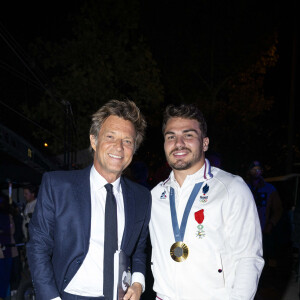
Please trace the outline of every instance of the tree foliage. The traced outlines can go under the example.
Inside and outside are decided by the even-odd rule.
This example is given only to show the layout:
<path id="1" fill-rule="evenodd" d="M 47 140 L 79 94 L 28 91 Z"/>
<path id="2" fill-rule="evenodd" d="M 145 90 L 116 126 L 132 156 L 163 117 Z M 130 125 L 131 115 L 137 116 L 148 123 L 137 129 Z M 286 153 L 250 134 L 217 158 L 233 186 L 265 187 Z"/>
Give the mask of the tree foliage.
<path id="1" fill-rule="evenodd" d="M 114 1 L 105 0 L 101 1 L 86 1 L 79 15 L 74 15 L 71 19 L 73 26 L 72 35 L 58 42 L 49 42 L 40 39 L 32 46 L 32 52 L 51 77 L 52 85 L 55 89 L 54 96 L 58 101 L 54 102 L 50 95 L 45 95 L 44 100 L 29 109 L 26 113 L 34 115 L 36 119 L 48 126 L 59 135 L 64 135 L 64 106 L 56 102 L 66 101 L 71 103 L 76 124 L 78 147 L 82 148 L 88 146 L 88 131 L 90 123 L 90 116 L 104 103 L 111 99 L 123 99 L 128 98 L 134 100 L 143 112 L 152 112 L 152 118 L 147 118 L 150 124 L 156 122 L 155 114 L 163 100 L 163 88 L 160 82 L 160 73 L 156 63 L 139 30 L 139 12 L 138 1 Z M 61 143 L 55 143 L 55 151 L 62 151 Z"/>
<path id="2" fill-rule="evenodd" d="M 276 29 L 278 9 L 277 3 L 244 0 L 224 1 L 171 2 L 162 0 L 157 3 L 148 0 L 140 1 L 135 0 L 121 1 L 102 0 L 104 1 L 85 1 L 80 15 L 72 17 L 73 30 L 71 35 L 58 43 L 39 41 L 34 45 L 33 52 L 51 76 L 53 84 L 60 99 L 69 101 L 72 105 L 77 126 L 80 149 L 88 144 L 88 131 L 90 115 L 110 98 L 130 98 L 136 101 L 146 115 L 152 129 L 147 136 L 149 142 L 148 155 L 155 161 L 159 161 L 159 157 L 163 157 L 161 141 L 156 137 L 160 134 L 158 127 L 162 116 L 160 106 L 164 101 L 165 92 L 165 103 L 196 102 L 203 111 L 208 121 L 212 148 L 224 155 L 224 160 L 230 163 L 229 170 L 240 172 L 251 156 L 266 156 L 273 144 L 275 131 L 269 122 L 274 120 L 274 100 L 272 96 L 266 96 L 264 88 L 266 75 L 278 61 Z M 48 94 L 42 102 L 34 107 L 34 114 L 40 118 L 40 122 L 50 126 L 55 132 L 64 133 L 64 112 L 59 104 L 52 102 Z M 257 142 L 266 143 L 265 147 L 254 147 Z M 147 36 L 147 43 L 143 38 L 143 32 Z M 151 143 L 154 139 L 157 143 Z"/>
<path id="3" fill-rule="evenodd" d="M 272 70 L 278 59 L 277 46 L 277 31 L 279 6 L 275 3 L 244 0 L 226 1 L 204 1 L 177 3 L 169 5 L 168 1 L 162 1 L 162 6 L 156 7 L 146 6 L 146 9 L 152 9 L 154 15 L 158 16 L 153 20 L 155 28 L 148 31 L 154 55 L 158 60 L 162 70 L 166 94 L 166 101 L 171 103 L 192 102 L 197 103 L 205 115 L 208 122 L 212 148 L 223 155 L 224 161 L 224 166 L 235 172 L 240 172 L 244 165 L 248 162 L 252 155 L 266 154 L 267 147 L 254 147 L 258 135 L 264 137 L 265 141 L 274 134 L 274 129 L 267 123 L 273 116 L 274 98 L 265 96 L 264 86 L 266 74 Z"/>
<path id="4" fill-rule="evenodd" d="M 249 160 L 257 158 L 263 158 L 267 163 L 270 157 L 269 153 L 275 144 L 274 138 L 278 133 L 280 124 L 276 127 L 270 125 L 274 123 L 274 109 L 274 95 L 268 96 L 265 92 L 265 79 L 267 74 L 278 62 L 277 41 L 275 37 L 274 42 L 267 51 L 263 52 L 256 62 L 243 71 L 239 72 L 236 76 L 231 78 L 228 82 L 227 93 L 227 99 L 218 99 L 216 108 L 214 112 L 214 119 L 217 126 L 213 130 L 215 141 L 214 146 L 223 151 L 226 157 L 231 157 L 233 153 L 235 158 L 231 164 L 238 172 L 243 172 L 247 167 Z M 277 148 L 277 156 L 281 149 Z M 273 151 L 272 155 L 276 154 Z"/>

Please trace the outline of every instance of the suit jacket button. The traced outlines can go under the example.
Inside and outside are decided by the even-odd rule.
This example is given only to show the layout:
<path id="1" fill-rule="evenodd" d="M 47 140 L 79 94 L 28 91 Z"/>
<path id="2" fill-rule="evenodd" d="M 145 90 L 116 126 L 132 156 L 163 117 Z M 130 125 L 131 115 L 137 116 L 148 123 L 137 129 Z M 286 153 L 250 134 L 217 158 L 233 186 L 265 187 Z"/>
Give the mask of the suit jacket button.
<path id="1" fill-rule="evenodd" d="M 67 282 L 67 278 L 64 278 L 63 282 L 66 283 Z"/>
<path id="2" fill-rule="evenodd" d="M 77 264 L 81 264 L 81 260 L 78 259 L 76 262 Z"/>

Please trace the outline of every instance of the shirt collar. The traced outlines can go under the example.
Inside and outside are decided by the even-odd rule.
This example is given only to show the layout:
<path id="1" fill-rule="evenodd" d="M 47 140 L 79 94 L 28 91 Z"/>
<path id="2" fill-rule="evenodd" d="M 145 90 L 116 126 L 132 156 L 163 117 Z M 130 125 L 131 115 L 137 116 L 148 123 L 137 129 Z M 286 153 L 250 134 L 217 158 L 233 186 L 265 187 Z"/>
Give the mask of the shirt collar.
<path id="1" fill-rule="evenodd" d="M 211 172 L 211 168 L 210 163 L 207 158 L 206 160 L 205 158 L 205 162 L 203 166 L 195 173 L 187 176 L 185 180 L 185 182 L 190 183 L 194 183 L 206 181 L 212 178 L 213 176 L 213 174 Z M 169 178 L 165 181 L 163 182 L 163 186 L 169 186 L 173 185 L 176 181 L 173 170 L 170 174 Z"/>
<path id="2" fill-rule="evenodd" d="M 104 177 L 97 172 L 99 171 L 96 170 L 94 165 L 93 165 L 90 172 L 90 179 L 93 187 L 97 190 L 102 188 L 108 183 Z M 120 176 L 117 180 L 112 183 L 114 190 L 118 193 L 120 193 L 120 186 L 121 188 L 120 181 Z"/>

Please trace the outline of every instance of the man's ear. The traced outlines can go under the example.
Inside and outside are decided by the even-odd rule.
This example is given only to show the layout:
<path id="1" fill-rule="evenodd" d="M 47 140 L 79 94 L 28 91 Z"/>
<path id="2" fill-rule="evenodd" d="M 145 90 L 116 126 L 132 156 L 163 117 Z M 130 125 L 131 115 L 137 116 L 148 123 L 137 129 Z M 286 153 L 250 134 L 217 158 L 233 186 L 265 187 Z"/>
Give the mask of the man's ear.
<path id="1" fill-rule="evenodd" d="M 92 148 L 96 153 L 96 141 L 94 135 L 90 135 L 90 143 Z"/>
<path id="2" fill-rule="evenodd" d="M 208 149 L 209 143 L 209 138 L 207 137 L 206 136 L 203 140 L 203 150 L 205 153 Z"/>

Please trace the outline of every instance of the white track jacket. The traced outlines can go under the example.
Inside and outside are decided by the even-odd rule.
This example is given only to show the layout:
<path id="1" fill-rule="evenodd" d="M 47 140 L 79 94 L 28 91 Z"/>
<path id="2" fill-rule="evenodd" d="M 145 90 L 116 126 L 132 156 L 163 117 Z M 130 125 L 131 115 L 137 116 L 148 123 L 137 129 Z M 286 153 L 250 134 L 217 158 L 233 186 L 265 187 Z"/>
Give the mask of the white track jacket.
<path id="1" fill-rule="evenodd" d="M 177 183 L 172 172 L 167 180 L 158 184 L 152 191 L 152 209 L 150 225 L 150 232 L 152 247 L 152 256 L 151 265 L 154 278 L 154 289 L 159 299 L 168 300 L 249 300 L 254 298 L 260 276 L 264 263 L 262 256 L 262 241 L 261 230 L 256 207 L 251 191 L 241 177 L 233 175 L 217 168 L 210 168 L 209 160 L 205 160 L 205 165 L 196 173 L 187 177 L 181 188 Z M 191 209 L 188 219 L 183 242 L 189 247 L 189 256 L 184 262 L 175 262 L 170 255 L 170 248 L 175 241 L 171 218 L 169 199 L 170 187 L 175 190 L 175 202 L 179 227 L 189 197 L 194 186 L 197 182 L 203 182 L 202 186 Z"/>

